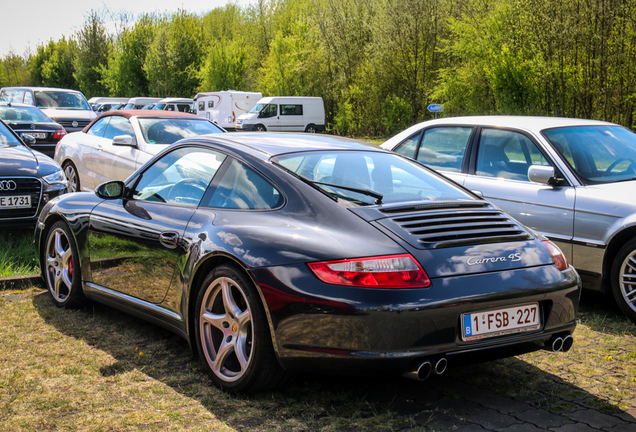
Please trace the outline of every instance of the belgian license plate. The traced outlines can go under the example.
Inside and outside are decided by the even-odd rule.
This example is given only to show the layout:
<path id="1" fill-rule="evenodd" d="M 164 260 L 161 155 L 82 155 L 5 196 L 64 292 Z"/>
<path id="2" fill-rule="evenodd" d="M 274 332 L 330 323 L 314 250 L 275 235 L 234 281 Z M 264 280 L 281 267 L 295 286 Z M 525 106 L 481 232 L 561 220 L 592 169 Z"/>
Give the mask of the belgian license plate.
<path id="1" fill-rule="evenodd" d="M 28 133 L 32 136 L 37 139 L 45 139 L 47 138 L 47 134 L 45 133 Z"/>
<path id="2" fill-rule="evenodd" d="M 30 194 L 25 196 L 6 196 L 0 197 L 0 208 L 27 208 L 31 207 L 31 198 Z"/>
<path id="3" fill-rule="evenodd" d="M 538 303 L 533 303 L 517 306 L 491 310 L 468 314 L 462 314 L 462 321 L 463 326 L 462 335 L 462 340 L 467 341 L 475 340 L 509 334 L 538 330 L 540 327 L 540 316 Z"/>

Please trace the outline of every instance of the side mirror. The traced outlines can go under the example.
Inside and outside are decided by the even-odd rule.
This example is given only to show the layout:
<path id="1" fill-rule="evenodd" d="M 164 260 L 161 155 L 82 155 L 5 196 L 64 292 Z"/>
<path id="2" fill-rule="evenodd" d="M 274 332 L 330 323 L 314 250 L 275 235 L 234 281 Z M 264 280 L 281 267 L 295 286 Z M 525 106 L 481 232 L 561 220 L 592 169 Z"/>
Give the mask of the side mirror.
<path id="1" fill-rule="evenodd" d="M 125 190 L 125 186 L 124 182 L 117 180 L 103 183 L 98 186 L 95 191 L 95 194 L 99 197 L 103 199 L 118 199 L 123 197 Z"/>
<path id="2" fill-rule="evenodd" d="M 23 141 L 28 145 L 32 145 L 36 143 L 36 139 L 31 135 L 26 133 L 23 133 L 20 135 Z"/>
<path id="3" fill-rule="evenodd" d="M 554 167 L 550 166 L 536 165 L 531 165 L 528 170 L 528 179 L 533 182 L 540 183 L 548 185 L 555 185 L 558 183 L 558 179 L 555 176 L 555 171 Z"/>
<path id="4" fill-rule="evenodd" d="M 115 136 L 112 142 L 113 144 L 114 145 L 135 147 L 137 143 L 136 144 L 136 139 L 134 136 L 124 135 L 118 135 L 120 136 Z"/>

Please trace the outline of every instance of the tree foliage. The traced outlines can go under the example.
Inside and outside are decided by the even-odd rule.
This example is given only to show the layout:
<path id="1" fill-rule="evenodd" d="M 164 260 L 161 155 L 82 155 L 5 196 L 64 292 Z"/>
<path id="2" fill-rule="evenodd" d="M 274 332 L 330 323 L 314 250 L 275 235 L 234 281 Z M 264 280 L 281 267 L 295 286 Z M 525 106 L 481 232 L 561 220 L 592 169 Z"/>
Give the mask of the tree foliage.
<path id="1" fill-rule="evenodd" d="M 522 114 L 595 118 L 635 127 L 636 84 L 636 0 L 348 0 L 259 0 L 245 7 L 232 2 L 197 16 L 181 9 L 175 14 L 145 15 L 116 27 L 114 35 L 106 32 L 106 12 L 92 12 L 78 33 L 37 47 L 35 55 L 19 56 L 12 52 L 1 60 L 0 81 L 3 85 L 32 84 L 78 88 L 89 96 L 170 96 L 193 97 L 197 92 L 234 89 L 261 92 L 265 95 L 302 95 L 323 97 L 330 131 L 341 134 L 392 134 L 415 122 L 433 117 L 425 108 L 430 103 L 444 104 L 444 115 L 491 114 Z"/>

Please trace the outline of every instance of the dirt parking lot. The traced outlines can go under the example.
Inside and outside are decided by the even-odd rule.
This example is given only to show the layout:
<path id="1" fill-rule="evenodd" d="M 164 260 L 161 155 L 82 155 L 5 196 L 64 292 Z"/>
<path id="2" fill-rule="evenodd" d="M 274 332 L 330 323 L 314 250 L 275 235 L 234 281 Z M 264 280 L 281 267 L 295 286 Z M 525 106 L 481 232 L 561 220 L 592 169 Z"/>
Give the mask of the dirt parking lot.
<path id="1" fill-rule="evenodd" d="M 447 373 L 420 383 L 399 378 L 345 377 L 304 374 L 284 390 L 248 396 L 222 393 L 212 386 L 191 354 L 186 343 L 170 333 L 104 306 L 96 305 L 73 311 L 55 308 L 42 289 L 0 290 L 0 431 L 26 430 L 192 430 L 325 431 L 418 431 L 441 430 L 481 431 L 636 431 L 636 327 L 599 296 L 585 295 L 572 351 L 565 353 L 540 352 L 470 367 L 450 368 Z"/>

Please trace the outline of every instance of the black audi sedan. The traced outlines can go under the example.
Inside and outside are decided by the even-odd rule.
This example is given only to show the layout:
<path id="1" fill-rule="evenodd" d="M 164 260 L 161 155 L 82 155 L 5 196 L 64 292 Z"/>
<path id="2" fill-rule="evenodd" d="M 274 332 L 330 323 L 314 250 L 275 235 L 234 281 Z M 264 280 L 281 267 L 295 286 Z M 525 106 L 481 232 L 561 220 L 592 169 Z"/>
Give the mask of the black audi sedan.
<path id="1" fill-rule="evenodd" d="M 66 135 L 66 130 L 62 125 L 54 121 L 38 108 L 34 106 L 21 103 L 4 102 L 0 102 L 0 118 L 24 139 L 25 143 L 32 149 L 42 152 L 48 156 L 53 157 L 55 152 L 55 147 L 62 137 Z M 24 136 L 29 134 L 31 138 Z"/>
<path id="2" fill-rule="evenodd" d="M 22 225 L 34 225 L 41 210 L 49 200 L 67 192 L 67 181 L 62 169 L 53 159 L 41 153 L 28 148 L 18 136 L 4 121 L 0 120 L 0 228 Z"/>
<path id="3" fill-rule="evenodd" d="M 221 388 L 249 392 L 277 387 L 287 382 L 295 371 L 305 370 L 342 374 L 393 374 L 421 380 L 455 365 L 515 355 L 543 349 L 566 352 L 572 345 L 580 294 L 580 279 L 556 245 L 521 225 L 482 198 L 413 161 L 368 144 L 333 136 L 265 133 L 203 135 L 182 140 L 163 150 L 125 181 L 103 182 L 94 192 L 67 194 L 49 202 L 40 216 L 35 232 L 42 274 L 54 303 L 61 307 L 77 306 L 88 299 L 109 305 L 162 326 L 185 338 L 200 358 L 212 381 Z"/>

